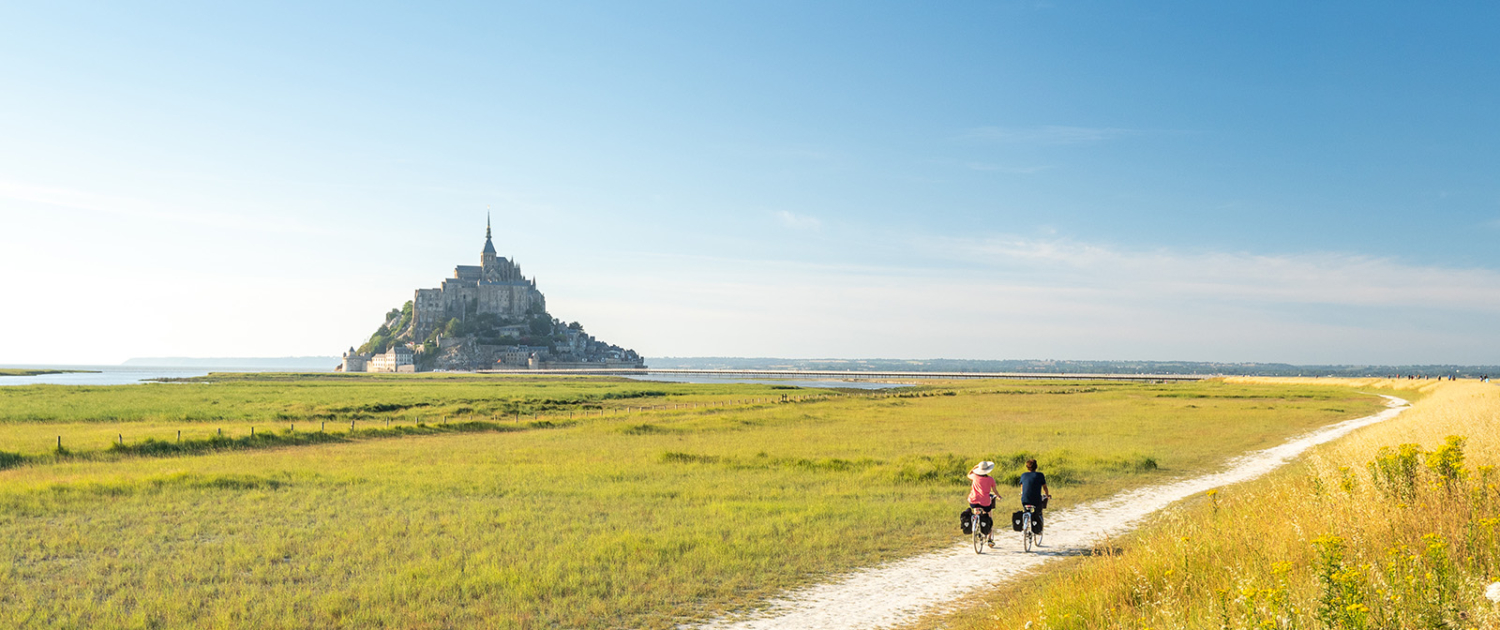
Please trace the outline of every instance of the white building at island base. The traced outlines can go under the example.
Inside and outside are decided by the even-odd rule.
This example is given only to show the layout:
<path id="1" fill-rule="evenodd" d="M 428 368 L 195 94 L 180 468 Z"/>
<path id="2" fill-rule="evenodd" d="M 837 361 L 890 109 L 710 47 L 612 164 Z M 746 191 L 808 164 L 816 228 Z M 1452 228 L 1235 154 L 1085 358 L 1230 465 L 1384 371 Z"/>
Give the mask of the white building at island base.
<path id="1" fill-rule="evenodd" d="M 376 354 L 368 357 L 357 353 L 352 347 L 342 357 L 343 361 L 339 371 L 348 372 L 391 373 L 412 373 L 416 371 L 415 356 L 411 349 L 401 345 L 395 345 L 383 353 Z"/>

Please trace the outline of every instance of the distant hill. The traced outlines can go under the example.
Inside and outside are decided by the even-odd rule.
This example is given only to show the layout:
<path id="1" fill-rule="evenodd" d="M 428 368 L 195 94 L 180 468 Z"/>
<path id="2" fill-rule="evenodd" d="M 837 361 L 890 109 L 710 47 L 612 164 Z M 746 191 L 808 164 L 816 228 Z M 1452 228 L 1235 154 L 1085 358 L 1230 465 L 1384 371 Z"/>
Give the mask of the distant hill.
<path id="1" fill-rule="evenodd" d="M 1476 377 L 1481 375 L 1500 376 L 1500 366 L 1420 365 L 1393 366 L 1375 365 L 1297 365 L 1277 363 L 1231 363 L 1176 361 L 1086 361 L 1064 360 L 860 359 L 802 359 L 723 357 L 650 357 L 649 362 L 654 369 L 759 369 L 942 372 L 988 372 L 1130 374 L 1138 373 L 1163 374 L 1248 375 L 1271 376 L 1332 376 L 1347 377 L 1400 375 Z"/>
<path id="2" fill-rule="evenodd" d="M 294 370 L 331 371 L 340 364 L 341 359 L 337 357 L 241 357 L 207 358 L 161 357 L 131 358 L 121 364 L 122 366 L 141 367 L 233 368 L 255 368 L 259 369 L 282 368 Z"/>

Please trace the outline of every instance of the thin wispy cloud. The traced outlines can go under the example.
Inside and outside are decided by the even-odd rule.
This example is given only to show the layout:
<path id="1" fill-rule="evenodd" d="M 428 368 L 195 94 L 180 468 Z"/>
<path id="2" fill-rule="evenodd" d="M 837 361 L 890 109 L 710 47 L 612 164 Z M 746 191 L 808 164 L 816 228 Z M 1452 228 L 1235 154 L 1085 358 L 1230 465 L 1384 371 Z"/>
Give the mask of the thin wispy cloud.
<path id="1" fill-rule="evenodd" d="M 21 182 L 0 180 L 0 199 L 32 203 L 87 212 L 114 215 L 135 219 L 244 231 L 332 236 L 332 232 L 292 219 L 247 216 L 201 209 L 185 210 L 167 208 L 152 202 L 70 189 L 35 185 Z"/>
<path id="2" fill-rule="evenodd" d="M 1125 128 L 1046 125 L 1034 127 L 1014 127 L 986 126 L 970 129 L 963 136 L 969 139 L 1003 143 L 1026 144 L 1059 145 L 1094 143 L 1143 134 L 1145 131 Z"/>
<path id="3" fill-rule="evenodd" d="M 981 163 L 970 163 L 965 166 L 971 170 L 986 172 L 995 172 L 1011 174 L 1023 174 L 1025 175 L 1034 174 L 1053 169 L 1056 167 L 1050 165 L 1021 167 L 1000 165 Z"/>
<path id="4" fill-rule="evenodd" d="M 806 215 L 801 215 L 784 210 L 774 213 L 776 220 L 781 224 L 786 227 L 797 230 L 815 231 L 821 228 L 822 223 L 818 218 Z"/>
<path id="5" fill-rule="evenodd" d="M 1087 286 L 1104 286 L 1131 291 L 1138 295 L 1194 299 L 1222 299 L 1262 305 L 1279 304 L 1330 304 L 1352 306 L 1421 306 L 1439 309 L 1462 309 L 1500 314 L 1500 274 L 1492 270 L 1409 265 L 1389 258 L 1328 252 L 1270 255 L 1228 252 L 1132 251 L 1068 240 L 993 237 L 985 238 L 923 238 L 919 244 L 928 255 L 988 267 L 1035 271 L 1045 282 Z"/>
<path id="6" fill-rule="evenodd" d="M 647 268 L 614 270 L 637 280 L 629 283 L 593 274 L 585 282 L 631 287 L 615 296 L 594 287 L 569 287 L 571 295 L 594 295 L 597 301 L 577 306 L 589 315 L 610 313 L 623 336 L 656 340 L 655 354 L 758 353 L 776 356 L 841 356 L 1119 358 L 1391 363 L 1416 355 L 1434 362 L 1483 362 L 1488 344 L 1500 342 L 1500 332 L 1476 332 L 1470 322 L 1500 316 L 1500 272 L 1417 266 L 1387 259 L 1332 253 L 1285 255 L 1160 250 L 1134 251 L 1059 239 L 895 237 L 876 249 L 901 248 L 928 264 L 859 264 L 693 257 L 689 265 L 673 258 L 637 260 Z M 732 338 L 715 335 L 734 329 Z M 700 340 L 713 338 L 712 349 Z"/>
<path id="7" fill-rule="evenodd" d="M 783 149 L 768 151 L 768 155 L 784 158 L 814 161 L 829 161 L 837 159 L 842 159 L 842 155 L 826 149 L 815 147 L 790 147 Z"/>

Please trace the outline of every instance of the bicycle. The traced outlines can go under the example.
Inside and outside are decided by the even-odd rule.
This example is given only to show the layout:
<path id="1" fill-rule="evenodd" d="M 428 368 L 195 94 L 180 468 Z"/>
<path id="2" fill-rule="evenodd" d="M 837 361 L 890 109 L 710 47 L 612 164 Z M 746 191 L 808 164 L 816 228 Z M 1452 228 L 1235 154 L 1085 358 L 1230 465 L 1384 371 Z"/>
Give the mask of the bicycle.
<path id="1" fill-rule="evenodd" d="M 1041 534 L 1034 533 L 1032 523 L 1033 513 L 1035 506 L 1031 505 L 1023 506 L 1022 520 L 1023 550 L 1027 552 L 1035 545 L 1040 546 Z"/>
<path id="2" fill-rule="evenodd" d="M 976 554 L 982 554 L 985 547 L 988 546 L 993 547 L 993 526 L 989 534 L 985 534 L 982 530 L 981 524 L 982 518 L 988 513 L 984 508 L 978 507 L 971 507 L 972 521 L 972 529 L 973 543 Z"/>

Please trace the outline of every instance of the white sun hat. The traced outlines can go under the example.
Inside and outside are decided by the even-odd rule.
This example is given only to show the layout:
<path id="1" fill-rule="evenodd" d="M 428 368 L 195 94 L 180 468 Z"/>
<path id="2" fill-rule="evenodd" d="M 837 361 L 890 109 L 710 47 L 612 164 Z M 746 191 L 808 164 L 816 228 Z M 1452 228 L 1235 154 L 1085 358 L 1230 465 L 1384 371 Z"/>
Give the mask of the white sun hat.
<path id="1" fill-rule="evenodd" d="M 980 475 L 988 475 L 994 468 L 996 463 L 989 461 L 982 461 L 971 471 Z"/>

